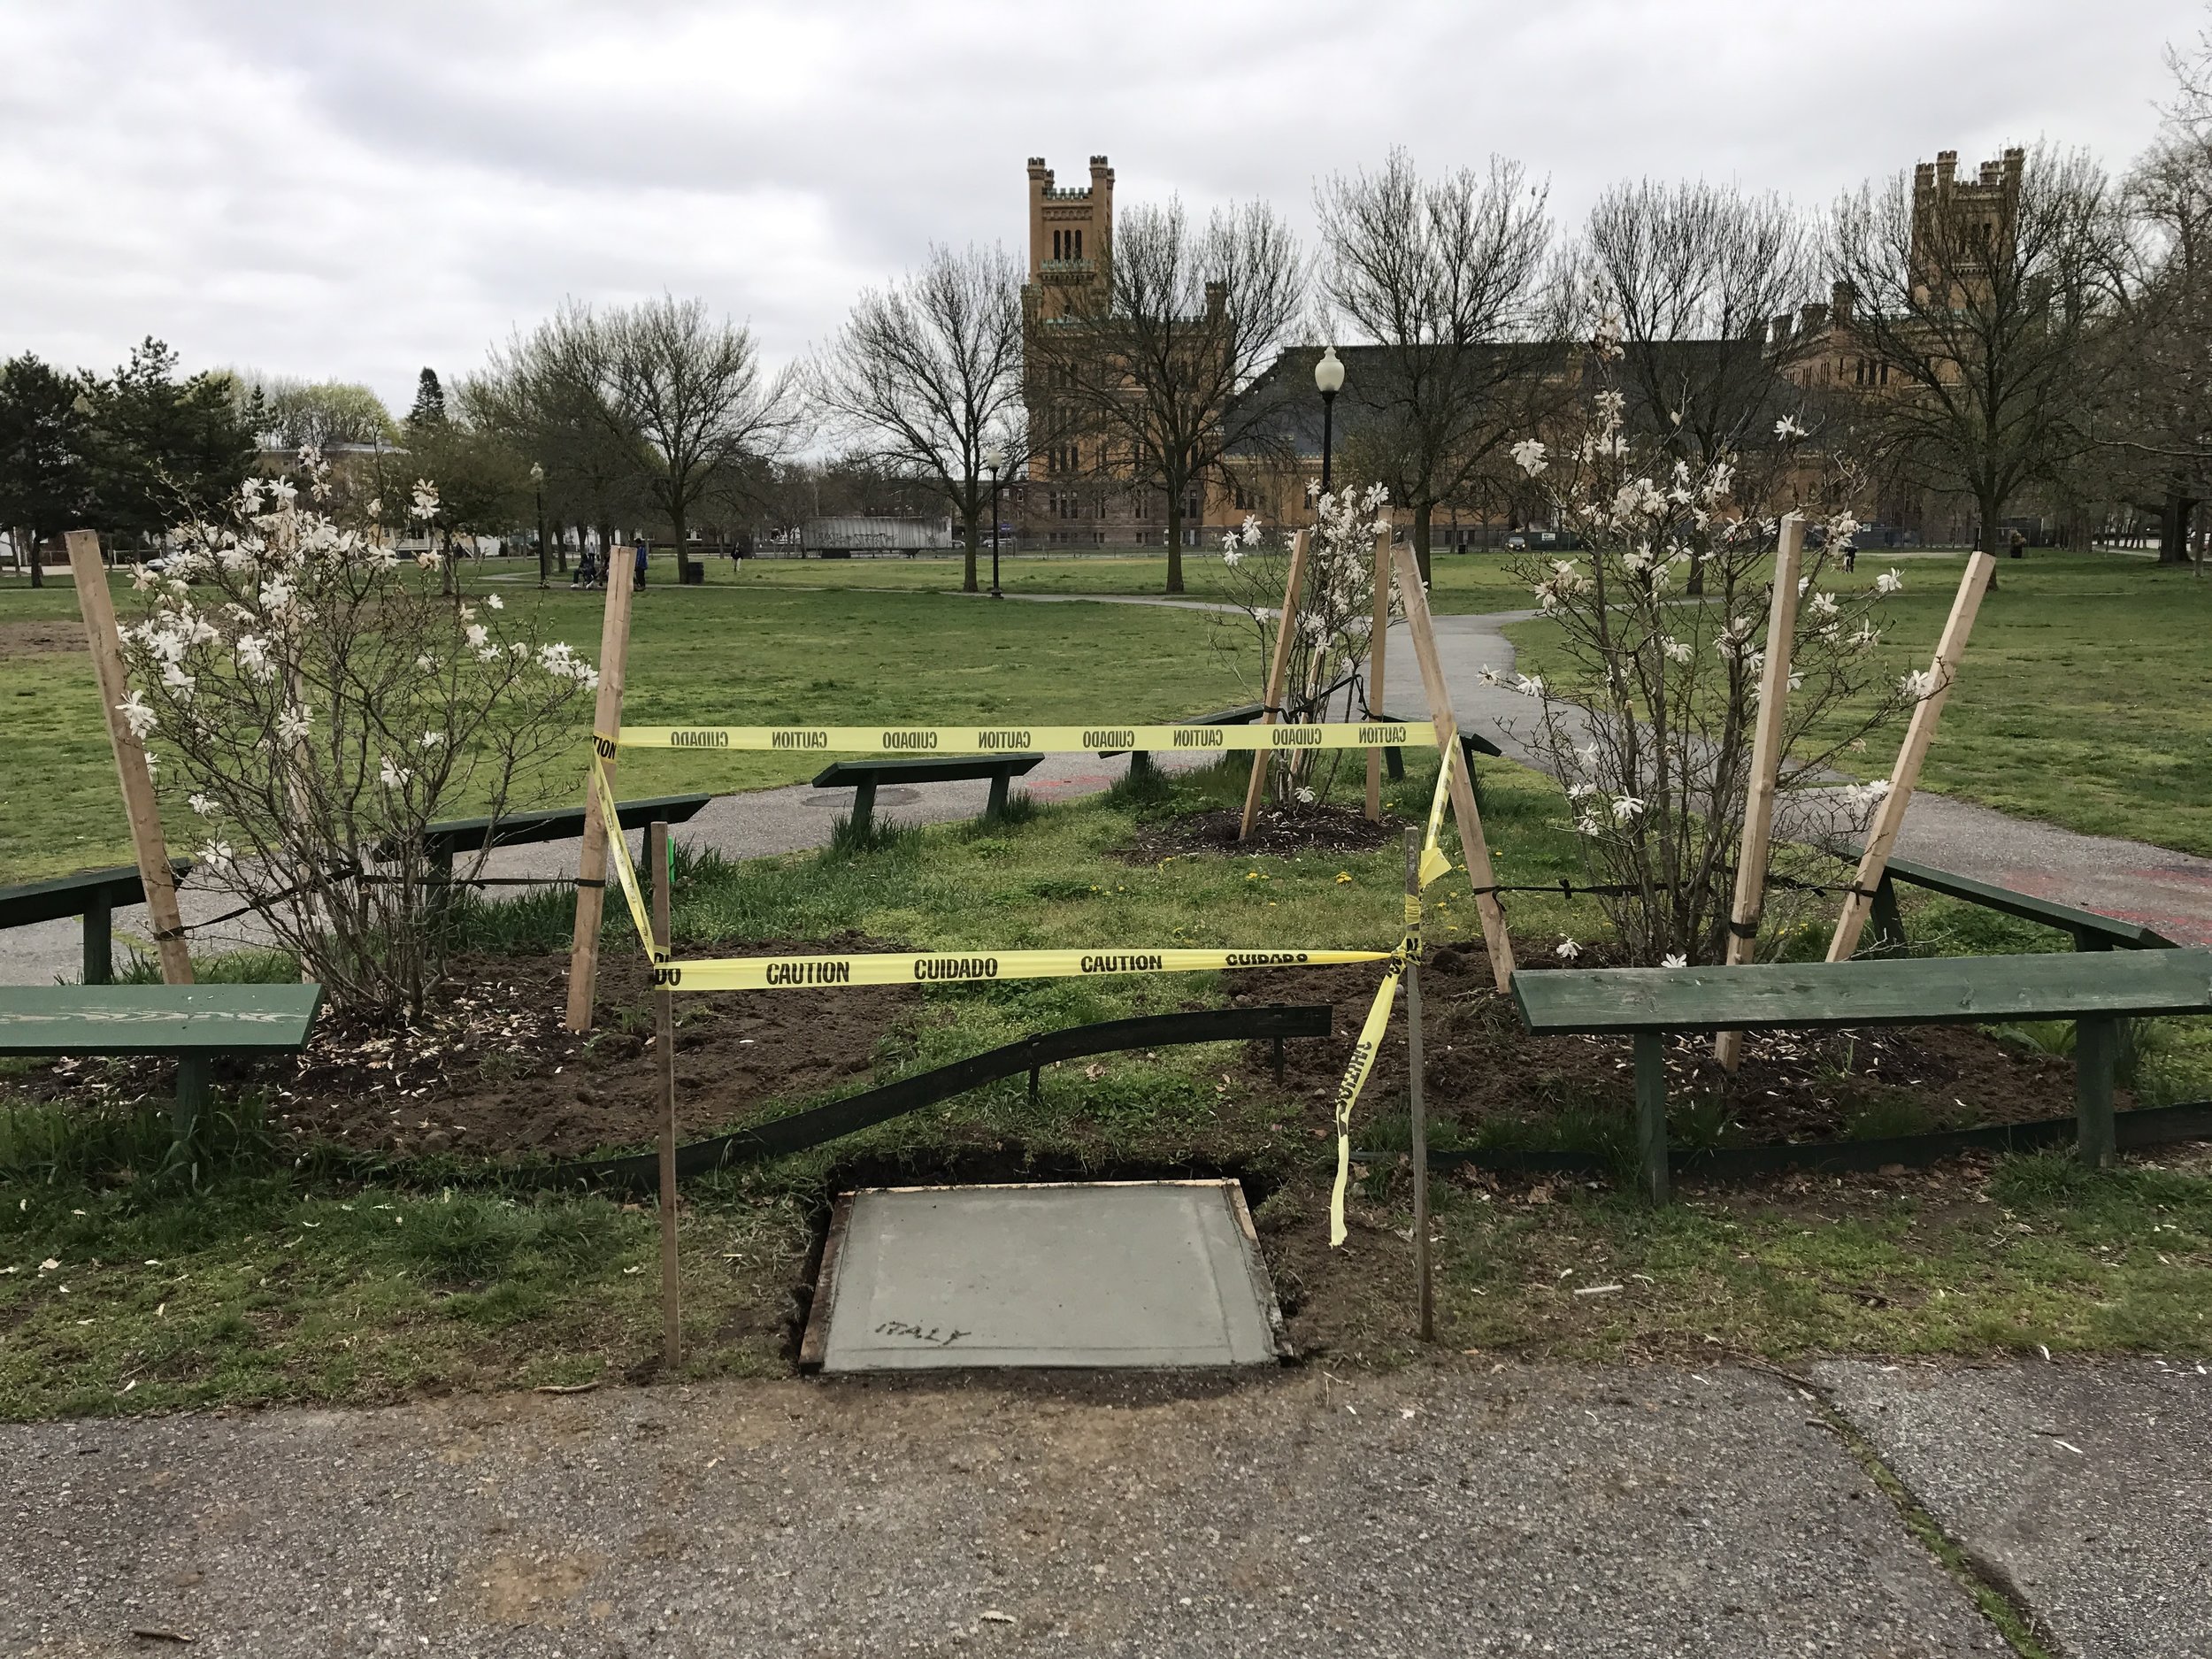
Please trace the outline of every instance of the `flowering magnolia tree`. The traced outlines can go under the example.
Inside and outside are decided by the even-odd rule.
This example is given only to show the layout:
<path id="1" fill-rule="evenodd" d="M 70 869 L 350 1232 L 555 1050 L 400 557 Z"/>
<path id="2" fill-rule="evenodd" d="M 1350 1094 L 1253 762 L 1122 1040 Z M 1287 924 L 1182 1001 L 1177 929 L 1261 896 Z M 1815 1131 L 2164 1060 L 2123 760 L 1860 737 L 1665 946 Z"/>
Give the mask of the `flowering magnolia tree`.
<path id="1" fill-rule="evenodd" d="M 1724 957 L 1769 627 L 1778 512 L 1794 508 L 1811 520 L 1800 580 L 1777 807 L 1778 827 L 1802 838 L 1822 839 L 1863 825 L 1888 784 L 1838 787 L 1831 763 L 1935 688 L 1924 672 L 1893 680 L 1877 667 L 1878 609 L 1903 583 L 1889 572 L 1868 588 L 1839 591 L 1827 580 L 1856 523 L 1830 504 L 1847 491 L 1848 476 L 1818 472 L 1798 420 L 1785 416 L 1759 457 L 1724 458 L 1701 473 L 1681 460 L 1662 468 L 1624 427 L 1624 399 L 1605 373 L 1621 354 L 1617 332 L 1602 326 L 1593 346 L 1598 380 L 1578 441 L 1560 454 L 1532 437 L 1512 449 L 1520 469 L 1539 483 L 1580 546 L 1579 556 L 1519 564 L 1558 633 L 1545 673 L 1506 680 L 1536 705 L 1532 745 L 1564 786 L 1594 882 L 1619 890 L 1599 897 L 1632 963 L 1715 963 Z M 1686 594 L 1687 572 L 1702 568 L 1703 593 Z"/>
<path id="2" fill-rule="evenodd" d="M 195 858 L 254 906 L 281 945 L 297 954 L 339 1010 L 367 1017 L 419 1013 L 442 970 L 449 935 L 443 874 L 433 871 L 424 847 L 424 826 L 458 810 L 503 816 L 556 753 L 570 754 L 597 672 L 564 643 L 542 640 L 534 620 L 514 621 L 496 595 L 472 604 L 438 595 L 435 554 L 404 562 L 378 540 L 340 526 L 321 510 L 330 487 L 325 465 L 312 449 L 302 452 L 300 482 L 249 479 L 227 523 L 194 525 L 178 533 L 182 550 L 136 574 L 143 609 L 121 632 L 132 687 L 120 710 L 143 740 L 165 795 L 181 798 L 204 830 Z M 427 520 L 438 511 L 434 489 L 418 482 L 411 513 Z M 456 874 L 480 873 L 483 852 Z"/>
<path id="3" fill-rule="evenodd" d="M 1300 722 L 1358 718 L 1381 710 L 1368 708 L 1364 675 L 1373 628 L 1373 537 L 1389 529 L 1386 488 L 1377 483 L 1363 489 L 1325 494 L 1310 486 L 1316 509 L 1286 680 L 1281 719 Z M 1265 533 L 1256 517 L 1248 517 L 1241 529 L 1223 535 L 1222 556 L 1228 590 L 1240 611 L 1217 614 L 1216 648 L 1228 656 L 1256 699 L 1263 699 L 1279 632 L 1292 553 L 1288 540 Z M 1325 796 L 1345 755 L 1362 751 L 1306 751 L 1278 754 L 1270 775 L 1279 796 L 1310 802 Z M 1391 616 L 1402 616 L 1394 595 Z"/>

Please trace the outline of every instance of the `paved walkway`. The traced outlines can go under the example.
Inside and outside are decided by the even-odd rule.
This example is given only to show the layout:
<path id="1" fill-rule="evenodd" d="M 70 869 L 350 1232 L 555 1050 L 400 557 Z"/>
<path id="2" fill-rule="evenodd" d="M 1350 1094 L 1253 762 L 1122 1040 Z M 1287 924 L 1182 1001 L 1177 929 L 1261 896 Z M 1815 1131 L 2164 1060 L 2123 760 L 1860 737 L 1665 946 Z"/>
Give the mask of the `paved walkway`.
<path id="1" fill-rule="evenodd" d="M 2154 927 L 2182 942 L 2212 944 L 2212 860 L 2132 841 L 2079 833 L 1923 791 L 1915 794 L 1898 849 L 1904 856 Z M 1437 644 L 1461 721 L 1497 739 L 1509 755 L 1532 765 L 1540 763 L 1526 743 L 1534 726 L 1533 704 L 1514 692 L 1484 683 L 1484 668 L 1509 675 L 1516 656 L 1504 627 L 1539 613 L 1518 611 L 1436 617 Z M 798 786 L 720 797 L 675 834 L 679 841 L 743 858 L 826 844 L 833 818 L 850 809 L 850 794 Z M 0 933 L 0 983 L 42 983 L 78 974 L 81 956 L 78 923 L 63 921 Z M 981 811 L 988 787 L 979 783 L 883 788 L 877 801 L 904 821 L 927 823 L 972 818 Z M 1030 792 L 1048 802 L 1103 790 L 1125 772 L 1125 759 L 1053 754 L 1024 781 Z M 573 841 L 511 849 L 494 856 L 487 873 L 508 876 L 573 874 L 580 844 Z M 1402 625 L 1392 632 L 1387 703 L 1400 713 L 1418 707 L 1418 681 L 1409 640 Z M 1010 602 L 1037 603 L 1112 603 L 1233 612 L 1240 608 L 1210 602 L 1133 595 L 1007 595 Z M 187 923 L 201 921 L 235 907 L 228 894 L 188 889 L 182 899 Z M 195 949 L 204 950 L 259 942 L 249 918 L 197 937 Z M 119 942 L 145 940 L 149 927 L 142 907 L 132 907 L 114 918 Z"/>
<path id="2" fill-rule="evenodd" d="M 2212 1651 L 2212 1509 L 2207 1486 L 2212 1379 L 2147 1362 L 1957 1371 L 1831 1365 L 1809 1390 L 1760 1370 L 1499 1368 L 1339 1378 L 1316 1367 L 1244 1382 L 1071 1373 L 909 1385 L 819 1380 L 450 1399 L 380 1412 L 274 1411 L 0 1427 L 0 1651 L 46 1656 L 144 1654 L 180 1637 L 207 1655 L 926 1654 L 1529 1655 L 2000 1659 L 2014 1650 L 1905 1521 L 1843 1437 L 1855 1428 L 2070 1659 L 2184 1659 Z"/>

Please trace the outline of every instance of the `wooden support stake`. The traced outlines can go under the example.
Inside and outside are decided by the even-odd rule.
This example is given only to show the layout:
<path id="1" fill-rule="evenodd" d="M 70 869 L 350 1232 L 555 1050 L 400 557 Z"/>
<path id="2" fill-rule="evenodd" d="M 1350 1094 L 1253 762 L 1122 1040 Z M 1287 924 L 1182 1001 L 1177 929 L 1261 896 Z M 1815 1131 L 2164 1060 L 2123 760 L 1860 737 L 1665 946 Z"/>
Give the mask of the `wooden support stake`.
<path id="1" fill-rule="evenodd" d="M 1387 527 L 1378 530 L 1375 542 L 1373 611 L 1367 706 L 1371 719 L 1382 719 L 1386 707 L 1386 637 L 1389 618 L 1391 532 Z M 1380 787 L 1384 759 L 1382 749 L 1371 748 L 1367 752 L 1366 818 L 1379 823 L 1381 816 Z"/>
<path id="2" fill-rule="evenodd" d="M 1432 1248 L 1429 1217 L 1429 1179 L 1424 1086 L 1423 1013 L 1418 953 L 1409 955 L 1403 974 L 1407 998 L 1409 1089 L 1413 1192 L 1413 1224 L 1418 1291 L 1419 1337 L 1425 1342 L 1434 1340 Z M 1409 926 L 1418 928 L 1421 902 L 1419 870 L 1423 835 L 1421 831 L 1409 826 L 1405 835 L 1406 905 Z"/>
<path id="3" fill-rule="evenodd" d="M 1770 861 L 1772 818 L 1783 747 L 1805 522 L 1794 511 L 1782 518 L 1776 557 L 1765 657 L 1725 962 L 1733 966 L 1750 960 L 1763 910 L 1763 897 Z M 1732 1029 L 1715 1033 L 1713 1053 L 1724 1070 L 1732 1074 L 1740 1064 L 1743 1033 Z"/>
<path id="4" fill-rule="evenodd" d="M 1879 805 L 1853 885 L 1856 890 L 1847 897 L 1826 957 L 1829 962 L 1847 961 L 1855 952 L 1871 910 L 1871 896 L 1883 879 L 1908 806 L 1953 684 L 1980 603 L 1994 575 L 1995 558 L 1985 551 L 1971 555 L 1932 664 L 1937 688 L 1916 706 L 1893 772 L 1890 788 Z"/>
<path id="5" fill-rule="evenodd" d="M 1472 787 L 1471 765 L 1456 764 L 1449 770 L 1449 794 L 1497 990 L 1506 992 L 1516 964 L 1503 910 L 1496 897 L 1492 864 Z M 1459 741 L 1458 728 L 1437 649 L 1423 584 L 1411 548 L 1394 548 L 1394 571 L 1435 733 L 1440 765 Z"/>
<path id="6" fill-rule="evenodd" d="M 117 623 L 96 531 L 68 532 L 66 547 L 118 770 L 119 785 L 165 984 L 193 984 L 193 972 L 145 749 L 119 710 L 129 692 Z"/>
<path id="7" fill-rule="evenodd" d="M 1297 619 L 1302 580 L 1309 545 L 1309 533 L 1302 529 L 1294 536 L 1285 599 L 1261 717 L 1261 725 L 1271 726 L 1278 723 Z M 1257 813 L 1271 758 L 1271 750 L 1261 749 L 1256 750 L 1240 823 L 1239 841 L 1249 836 Z"/>
<path id="8" fill-rule="evenodd" d="M 675 1028 L 673 992 L 658 987 L 654 990 L 659 1110 L 660 1256 L 661 1260 L 664 1368 L 672 1372 L 680 1363 L 680 1270 L 676 1158 Z M 657 819 L 649 825 L 647 838 L 647 865 L 652 872 L 651 922 L 657 955 L 665 956 L 671 946 L 670 909 L 672 878 L 667 822 Z"/>
<path id="9" fill-rule="evenodd" d="M 588 1031 L 593 1023 L 598 950 L 608 867 L 608 826 L 603 818 L 598 791 L 591 787 L 588 772 L 566 1018 L 569 1031 Z M 594 729 L 611 740 L 618 732 L 621 721 L 634 563 L 626 557 L 609 559 Z M 609 744 L 600 749 L 611 783 L 618 757 Z"/>

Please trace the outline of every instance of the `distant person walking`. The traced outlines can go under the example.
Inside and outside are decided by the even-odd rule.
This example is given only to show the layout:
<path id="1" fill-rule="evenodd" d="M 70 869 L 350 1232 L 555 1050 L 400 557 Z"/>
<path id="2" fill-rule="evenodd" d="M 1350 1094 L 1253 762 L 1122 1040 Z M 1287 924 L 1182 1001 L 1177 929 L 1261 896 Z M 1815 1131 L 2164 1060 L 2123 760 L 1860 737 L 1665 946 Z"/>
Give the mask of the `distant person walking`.
<path id="1" fill-rule="evenodd" d="M 2009 557 L 2015 559 L 2023 559 L 2025 539 L 2024 533 L 2016 527 L 2010 531 L 2008 538 Z"/>
<path id="2" fill-rule="evenodd" d="M 641 588 L 647 585 L 649 545 L 648 541 L 641 534 L 635 542 L 634 554 L 634 586 Z"/>

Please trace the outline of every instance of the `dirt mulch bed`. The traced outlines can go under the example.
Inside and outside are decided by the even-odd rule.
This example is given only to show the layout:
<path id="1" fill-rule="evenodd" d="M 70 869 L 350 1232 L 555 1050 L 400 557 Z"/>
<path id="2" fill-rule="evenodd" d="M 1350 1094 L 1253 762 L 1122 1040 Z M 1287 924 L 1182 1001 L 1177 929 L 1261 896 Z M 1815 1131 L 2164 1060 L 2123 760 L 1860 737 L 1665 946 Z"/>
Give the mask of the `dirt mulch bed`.
<path id="1" fill-rule="evenodd" d="M 2075 1106 L 2071 1061 L 2002 1042 L 1977 1026 L 1932 1025 L 1841 1032 L 1748 1034 L 1740 1071 L 1732 1080 L 1710 1060 L 1710 1038 L 1685 1036 L 1669 1042 L 1670 1103 L 1678 1106 L 1699 1095 L 1724 1102 L 1732 1121 L 1727 1143 L 1764 1144 L 1839 1139 L 1862 1112 L 1893 1105 L 1907 1122 L 1922 1113 L 1943 1128 L 2004 1124 L 2071 1115 Z M 1540 1120 L 1563 1110 L 1632 1109 L 1632 1045 L 1628 1038 L 1530 1036 L 1507 998 L 1495 992 L 1486 956 L 1479 945 L 1432 947 L 1423 971 L 1427 1109 L 1433 1124 L 1470 1132 L 1487 1120 Z M 1377 967 L 1246 970 L 1227 976 L 1235 1002 L 1333 1002 L 1338 1012 L 1333 1038 L 1287 1044 L 1287 1079 L 1310 1133 L 1331 1122 L 1335 1089 L 1381 975 Z M 1405 1098 L 1405 1002 L 1402 995 L 1357 1116 L 1369 1122 Z M 2126 1110 L 2133 1102 L 2123 1090 L 2116 1103 Z"/>
<path id="2" fill-rule="evenodd" d="M 0 621 L 0 660 L 33 655 L 84 651 L 88 643 L 82 623 L 69 618 L 35 618 Z"/>
<path id="3" fill-rule="evenodd" d="M 1227 810 L 1176 818 L 1145 826 L 1135 841 L 1111 855 L 1132 864 L 1156 864 L 1166 857 L 1212 853 L 1233 856 L 1287 856 L 1313 852 L 1370 852 L 1402 841 L 1404 823 L 1386 814 L 1381 823 L 1370 822 L 1358 809 L 1333 803 L 1263 808 L 1249 837 L 1240 840 L 1241 812 Z"/>

